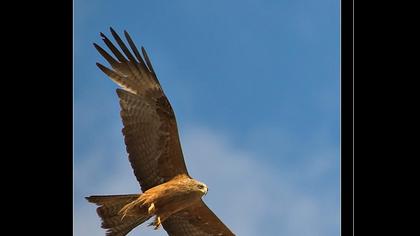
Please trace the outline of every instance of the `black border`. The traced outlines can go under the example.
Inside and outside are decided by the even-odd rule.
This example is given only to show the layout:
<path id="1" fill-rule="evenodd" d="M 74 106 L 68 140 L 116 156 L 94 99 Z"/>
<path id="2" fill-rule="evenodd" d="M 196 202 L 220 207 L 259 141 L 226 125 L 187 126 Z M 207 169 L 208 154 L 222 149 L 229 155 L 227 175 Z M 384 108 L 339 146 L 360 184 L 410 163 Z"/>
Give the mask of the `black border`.
<path id="1" fill-rule="evenodd" d="M 7 101 L 14 103 L 13 110 L 7 110 L 7 116 L 16 124 L 5 123 L 12 131 L 13 135 L 9 139 L 13 145 L 7 145 L 12 151 L 4 158 L 11 162 L 2 165 L 4 172 L 8 172 L 5 182 L 12 183 L 12 187 L 4 193 L 12 199 L 6 202 L 5 207 L 11 207 L 7 217 L 12 223 L 16 223 L 12 234 L 22 235 L 24 231 L 28 231 L 28 235 L 38 234 L 45 235 L 73 235 L 73 229 L 73 0 L 66 1 L 17 3 L 16 10 L 8 9 L 11 16 L 5 23 L 11 25 L 13 32 L 7 32 L 7 38 L 11 39 L 15 45 L 4 44 L 4 48 L 13 51 L 10 57 L 4 58 L 16 68 L 6 67 L 11 74 L 8 81 L 13 81 L 13 86 L 4 86 L 4 91 L 11 91 Z"/>
<path id="2" fill-rule="evenodd" d="M 48 52 L 40 63 L 39 68 L 48 71 L 48 80 L 41 86 L 46 86 L 45 98 L 43 100 L 48 117 L 45 121 L 49 129 L 48 140 L 48 162 L 44 168 L 46 168 L 43 178 L 47 188 L 43 197 L 51 209 L 46 210 L 44 220 L 48 218 L 48 225 L 55 229 L 48 229 L 46 234 L 61 235 L 73 235 L 73 0 L 67 0 L 58 2 L 50 3 L 45 20 L 48 24 L 40 27 L 43 34 L 39 34 L 39 40 L 43 42 Z M 45 68 L 45 62 L 48 62 L 49 66 Z M 41 229 L 42 225 L 35 232 Z"/>
<path id="3" fill-rule="evenodd" d="M 354 230 L 353 226 L 354 222 L 353 181 L 353 166 L 354 162 L 353 141 L 353 74 L 353 11 L 354 4 L 352 0 L 343 0 L 341 3 L 341 236 L 354 235 Z"/>

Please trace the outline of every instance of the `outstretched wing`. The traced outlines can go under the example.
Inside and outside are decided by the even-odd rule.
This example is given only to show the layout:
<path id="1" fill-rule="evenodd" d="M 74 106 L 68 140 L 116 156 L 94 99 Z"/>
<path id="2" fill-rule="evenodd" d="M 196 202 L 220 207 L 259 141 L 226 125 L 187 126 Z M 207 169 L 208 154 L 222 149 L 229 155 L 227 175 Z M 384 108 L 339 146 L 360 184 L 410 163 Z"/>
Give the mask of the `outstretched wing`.
<path id="1" fill-rule="evenodd" d="M 102 48 L 96 44 L 94 45 L 97 50 L 108 62 L 111 65 L 112 69 L 106 67 L 99 63 L 96 64 L 100 69 L 123 89 L 116 89 L 120 100 L 121 111 L 121 115 L 124 127 L 122 131 L 125 137 L 126 148 L 129 155 L 129 159 L 135 175 L 140 184 L 143 191 L 167 181 L 173 177 L 180 174 L 188 174 L 185 164 L 178 135 L 177 126 L 174 112 L 158 81 L 149 58 L 143 47 L 141 47 L 144 61 L 128 33 L 125 30 L 124 33 L 132 52 L 128 49 L 122 40 L 111 27 L 111 32 L 113 36 L 123 53 L 122 54 L 103 33 L 100 34 L 104 42 L 113 54 L 115 58 L 110 55 Z"/>
<path id="2" fill-rule="evenodd" d="M 211 235 L 230 236 L 235 235 L 223 223 L 207 206 L 201 199 L 199 202 L 186 209 L 176 213 L 168 218 L 163 222 L 163 226 L 170 236 L 202 236 Z"/>

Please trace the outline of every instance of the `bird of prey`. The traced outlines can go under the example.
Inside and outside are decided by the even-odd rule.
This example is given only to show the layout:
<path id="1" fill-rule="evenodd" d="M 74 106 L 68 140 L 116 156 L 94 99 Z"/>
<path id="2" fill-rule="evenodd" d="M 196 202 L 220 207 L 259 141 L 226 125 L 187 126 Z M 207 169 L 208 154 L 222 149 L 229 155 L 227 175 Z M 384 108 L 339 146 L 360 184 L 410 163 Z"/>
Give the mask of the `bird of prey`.
<path id="1" fill-rule="evenodd" d="M 158 80 L 149 58 L 144 48 L 141 48 L 142 56 L 128 33 L 123 31 L 131 51 L 116 32 L 110 27 L 111 34 L 119 46 L 122 52 L 101 32 L 100 36 L 115 58 L 94 42 L 95 47 L 110 65 L 110 69 L 97 62 L 97 65 L 108 77 L 121 87 L 116 90 L 121 108 L 120 113 L 124 127 L 122 130 L 130 163 L 143 193 L 137 194 L 101 196 L 90 196 L 85 199 L 98 205 L 97 212 L 102 221 L 102 228 L 107 229 L 106 235 L 113 236 L 122 236 L 127 234 L 134 228 L 154 216 L 156 216 L 151 224 L 157 230 L 161 224 L 170 236 L 185 236 L 220 235 L 227 236 L 234 235 L 230 229 L 212 212 L 202 200 L 202 196 L 207 194 L 208 188 L 205 184 L 192 178 L 188 173 L 184 160 L 179 139 L 175 114 Z"/>

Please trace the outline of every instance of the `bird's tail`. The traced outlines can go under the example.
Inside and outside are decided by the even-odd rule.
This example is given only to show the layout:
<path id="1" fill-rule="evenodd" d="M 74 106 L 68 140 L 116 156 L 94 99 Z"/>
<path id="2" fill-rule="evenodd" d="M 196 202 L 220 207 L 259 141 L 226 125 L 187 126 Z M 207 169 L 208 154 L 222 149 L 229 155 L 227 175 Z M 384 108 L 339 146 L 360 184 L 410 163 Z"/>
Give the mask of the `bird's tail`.
<path id="1" fill-rule="evenodd" d="M 97 196 L 91 196 L 86 198 L 89 202 L 94 203 L 99 206 L 97 209 L 97 214 L 101 217 L 102 221 L 101 227 L 108 230 L 106 236 L 123 236 L 125 235 L 137 226 L 148 220 L 152 216 L 148 214 L 123 215 L 121 210 L 127 205 L 138 199 L 140 195 L 138 194 L 131 194 L 129 195 L 119 195 Z"/>

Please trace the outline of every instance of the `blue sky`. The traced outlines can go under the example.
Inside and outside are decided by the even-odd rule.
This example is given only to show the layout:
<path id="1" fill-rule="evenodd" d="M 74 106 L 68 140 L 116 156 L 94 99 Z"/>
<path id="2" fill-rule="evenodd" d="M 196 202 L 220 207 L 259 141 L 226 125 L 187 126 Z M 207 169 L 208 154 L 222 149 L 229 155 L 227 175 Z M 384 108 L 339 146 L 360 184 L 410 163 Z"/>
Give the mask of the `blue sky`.
<path id="1" fill-rule="evenodd" d="M 83 197 L 94 194 L 138 193 L 139 188 L 128 162 L 121 132 L 122 124 L 119 115 L 119 105 L 115 90 L 117 86 L 95 66 L 96 62 L 106 63 L 94 49 L 92 42 L 102 44 L 99 31 L 109 35 L 110 25 L 118 32 L 128 30 L 138 46 L 143 45 L 148 52 L 160 81 L 176 113 L 182 146 L 188 169 L 193 176 L 209 185 L 210 191 L 205 200 L 221 219 L 239 235 L 339 235 L 339 134 L 340 117 L 339 96 L 339 1 L 325 0 L 264 1 L 250 0 L 186 0 L 174 1 L 164 0 L 146 1 L 74 0 L 74 203 L 75 235 L 104 235 L 93 205 L 88 204 Z M 142 226 L 133 231 L 131 235 L 167 235 L 163 230 L 155 231 L 148 227 Z"/>

